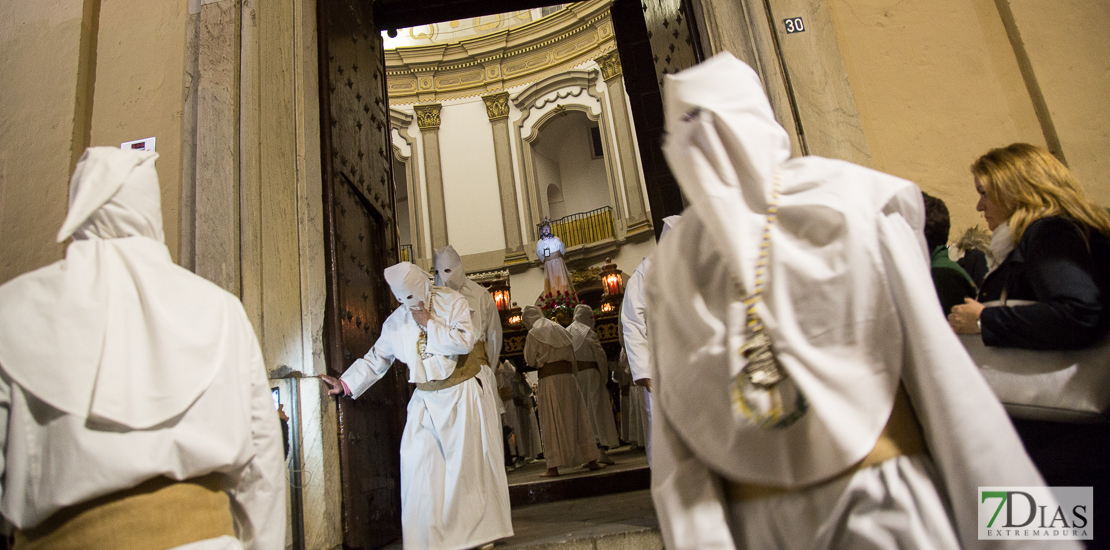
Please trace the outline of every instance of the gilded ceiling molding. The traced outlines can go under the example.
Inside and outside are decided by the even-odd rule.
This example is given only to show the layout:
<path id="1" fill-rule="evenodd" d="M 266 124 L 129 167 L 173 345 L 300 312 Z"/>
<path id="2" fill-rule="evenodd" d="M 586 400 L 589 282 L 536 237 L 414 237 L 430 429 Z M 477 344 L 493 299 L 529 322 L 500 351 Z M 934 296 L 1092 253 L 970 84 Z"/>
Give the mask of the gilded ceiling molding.
<path id="1" fill-rule="evenodd" d="M 422 130 L 431 130 L 438 129 L 440 125 L 440 118 L 441 104 L 420 105 L 416 105 L 415 109 L 418 126 Z"/>
<path id="2" fill-rule="evenodd" d="M 491 122 L 497 120 L 506 119 L 509 115 L 509 105 L 508 101 L 509 97 L 509 92 L 501 92 L 481 97 L 485 103 L 488 118 Z"/>
<path id="3" fill-rule="evenodd" d="M 594 59 L 601 68 L 602 75 L 604 80 L 608 81 L 614 78 L 622 75 L 622 68 L 620 59 L 617 51 L 613 50 Z"/>
<path id="4" fill-rule="evenodd" d="M 387 92 L 392 106 L 410 105 L 476 97 L 534 83 L 559 73 L 578 68 L 602 54 L 616 49 L 615 36 L 610 12 L 611 0 L 586 0 L 532 23 L 483 36 L 449 44 L 400 48 L 386 51 Z"/>

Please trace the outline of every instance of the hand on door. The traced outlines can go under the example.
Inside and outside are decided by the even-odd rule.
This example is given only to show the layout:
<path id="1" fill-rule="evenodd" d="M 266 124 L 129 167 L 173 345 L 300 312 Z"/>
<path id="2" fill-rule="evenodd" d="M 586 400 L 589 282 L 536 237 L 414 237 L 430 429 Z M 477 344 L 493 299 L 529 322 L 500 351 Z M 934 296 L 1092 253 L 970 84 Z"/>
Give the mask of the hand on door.
<path id="1" fill-rule="evenodd" d="M 349 393 L 342 381 L 334 377 L 323 375 L 317 376 L 329 386 L 328 395 L 336 395 L 347 394 Z"/>

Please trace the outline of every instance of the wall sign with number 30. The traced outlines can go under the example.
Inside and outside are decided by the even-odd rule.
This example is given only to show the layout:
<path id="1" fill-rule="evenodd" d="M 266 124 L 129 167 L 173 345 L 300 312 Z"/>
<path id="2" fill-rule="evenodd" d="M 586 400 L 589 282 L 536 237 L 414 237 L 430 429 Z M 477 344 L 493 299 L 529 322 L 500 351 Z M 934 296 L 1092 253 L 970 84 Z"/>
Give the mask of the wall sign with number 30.
<path id="1" fill-rule="evenodd" d="M 790 18 L 784 19 L 784 23 L 787 34 L 802 32 L 806 31 L 801 17 Z"/>

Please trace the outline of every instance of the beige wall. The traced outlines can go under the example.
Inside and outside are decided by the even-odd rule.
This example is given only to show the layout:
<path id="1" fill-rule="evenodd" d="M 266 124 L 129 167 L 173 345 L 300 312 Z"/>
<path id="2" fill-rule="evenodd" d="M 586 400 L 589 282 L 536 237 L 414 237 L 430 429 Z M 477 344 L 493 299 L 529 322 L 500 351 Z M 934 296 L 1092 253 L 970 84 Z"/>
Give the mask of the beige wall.
<path id="1" fill-rule="evenodd" d="M 177 259 L 181 171 L 181 156 L 186 3 L 172 0 L 133 3 L 120 0 L 57 0 L 48 2 L 5 2 L 0 5 L 0 82 L 6 83 L 0 97 L 0 282 L 62 258 L 64 250 L 54 239 L 67 211 L 69 175 L 86 145 L 118 146 L 121 141 L 157 136 L 166 244 Z"/>
<path id="2" fill-rule="evenodd" d="M 185 30 L 188 15 L 186 1 L 164 0 L 136 2 L 124 0 L 101 0 L 91 132 L 91 145 L 118 146 L 121 142 L 156 136 L 158 157 L 157 166 L 161 188 L 165 240 L 173 258 L 178 260 L 180 214 L 182 121 L 184 105 Z"/>
<path id="3" fill-rule="evenodd" d="M 947 0 L 895 3 L 884 0 L 830 0 L 829 5 L 852 88 L 871 149 L 873 168 L 914 181 L 924 190 L 946 201 L 952 216 L 952 239 L 970 225 L 986 226 L 974 208 L 977 201 L 969 171 L 970 164 L 986 150 L 1020 140 L 1045 146 L 1045 139 L 997 8 L 992 0 Z"/>
<path id="4" fill-rule="evenodd" d="M 79 0 L 59 0 L 47 2 L 0 2 L 0 82 L 4 82 L 0 100 L 0 283 L 21 273 L 62 258 L 63 248 L 54 241 L 66 213 L 69 177 L 72 167 L 71 148 L 83 149 L 85 137 L 81 131 L 75 136 L 75 117 L 78 113 L 77 96 L 78 67 L 81 48 L 83 3 Z"/>
<path id="5" fill-rule="evenodd" d="M 1051 2 L 1040 0 L 1010 0 L 1009 5 L 1036 78 L 1042 92 L 1067 161 L 1094 200 L 1105 206 L 1110 206 L 1110 32 L 1110 3 L 1103 0 L 1059 0 Z"/>

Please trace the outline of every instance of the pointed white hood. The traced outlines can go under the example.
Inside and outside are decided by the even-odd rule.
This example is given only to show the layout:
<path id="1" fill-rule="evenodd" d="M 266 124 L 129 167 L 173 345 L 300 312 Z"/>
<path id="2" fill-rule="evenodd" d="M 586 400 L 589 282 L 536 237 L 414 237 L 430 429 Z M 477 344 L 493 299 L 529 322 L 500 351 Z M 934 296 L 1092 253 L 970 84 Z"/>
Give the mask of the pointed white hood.
<path id="1" fill-rule="evenodd" d="M 664 152 L 691 206 L 658 247 L 647 283 L 657 394 L 665 409 L 686 418 L 725 415 L 692 436 L 689 444 L 721 471 L 740 481 L 781 486 L 800 486 L 840 473 L 870 451 L 889 416 L 901 369 L 902 332 L 881 270 L 853 269 L 860 265 L 882 264 L 875 218 L 894 196 L 911 198 L 893 205 L 919 224 L 922 218 L 920 192 L 909 182 L 843 162 L 811 157 L 791 160 L 787 132 L 777 124 L 755 71 L 730 55 L 720 55 L 665 80 L 668 137 Z M 770 227 L 770 248 L 762 303 L 757 308 L 782 365 L 808 398 L 810 412 L 792 427 L 767 431 L 733 418 L 729 396 L 732 378 L 745 366 L 737 351 L 745 340 L 745 310 L 737 281 L 750 293 L 757 288 L 755 273 L 776 180 L 781 184 L 777 219 Z M 702 342 L 692 347 L 681 342 Z"/>
<path id="2" fill-rule="evenodd" d="M 467 280 L 461 257 L 451 245 L 436 250 L 434 256 L 434 264 L 435 286 L 445 286 L 456 291 L 461 291 Z"/>
<path id="3" fill-rule="evenodd" d="M 158 179 L 154 166 L 157 154 L 97 147 L 88 149 L 79 162 L 72 180 L 69 213 L 58 235 L 59 242 L 73 235 L 64 260 L 24 275 L 0 287 L 0 366 L 24 389 L 55 408 L 67 413 L 138 430 L 156 425 L 184 412 L 207 388 L 225 360 L 229 339 L 232 297 L 209 282 L 174 264 L 164 243 Z"/>
<path id="4" fill-rule="evenodd" d="M 396 299 L 405 307 L 409 309 L 417 307 L 420 302 L 424 302 L 426 308 L 431 309 L 431 293 L 432 289 L 431 276 L 426 272 L 410 262 L 401 262 L 384 269 L 384 277 Z"/>

